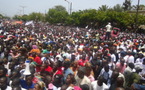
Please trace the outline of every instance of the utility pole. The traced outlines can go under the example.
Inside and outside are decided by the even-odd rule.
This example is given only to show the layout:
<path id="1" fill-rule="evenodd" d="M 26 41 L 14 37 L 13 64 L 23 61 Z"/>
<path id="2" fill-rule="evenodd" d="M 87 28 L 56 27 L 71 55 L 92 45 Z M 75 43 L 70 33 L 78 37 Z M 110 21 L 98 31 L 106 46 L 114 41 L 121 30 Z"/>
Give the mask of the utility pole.
<path id="1" fill-rule="evenodd" d="M 23 11 L 23 16 L 25 14 L 24 9 L 27 7 L 25 6 L 19 6 L 21 7 Z"/>

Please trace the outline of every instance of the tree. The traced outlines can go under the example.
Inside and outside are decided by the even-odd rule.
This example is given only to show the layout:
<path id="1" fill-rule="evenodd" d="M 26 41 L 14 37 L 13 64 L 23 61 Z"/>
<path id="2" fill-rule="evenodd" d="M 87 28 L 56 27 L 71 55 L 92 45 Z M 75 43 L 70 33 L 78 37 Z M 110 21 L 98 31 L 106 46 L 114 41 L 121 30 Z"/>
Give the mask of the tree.
<path id="1" fill-rule="evenodd" d="M 65 21 L 66 21 L 68 16 L 68 12 L 66 11 L 65 7 L 64 7 L 60 5 L 57 5 L 59 6 L 55 6 L 54 8 L 49 9 L 48 13 L 46 15 L 46 20 L 50 23 L 65 23 Z"/>
<path id="2" fill-rule="evenodd" d="M 58 5 L 53 8 L 54 9 L 58 11 L 66 11 L 66 8 L 60 5 Z"/>
<path id="3" fill-rule="evenodd" d="M 131 8 L 131 0 L 125 0 L 125 2 L 123 4 L 124 11 L 130 10 Z"/>
<path id="4" fill-rule="evenodd" d="M 98 10 L 101 11 L 106 11 L 110 8 L 106 5 L 102 5 L 101 8 L 100 6 Z"/>
<path id="5" fill-rule="evenodd" d="M 34 13 L 29 14 L 28 17 L 29 20 L 42 21 L 44 20 L 44 14 L 40 13 L 32 12 Z"/>
<path id="6" fill-rule="evenodd" d="M 0 19 L 4 17 L 1 13 L 0 15 Z"/>
<path id="7" fill-rule="evenodd" d="M 118 4 L 114 6 L 113 9 L 114 11 L 118 12 L 122 12 L 123 11 L 123 7 L 119 4 Z"/>

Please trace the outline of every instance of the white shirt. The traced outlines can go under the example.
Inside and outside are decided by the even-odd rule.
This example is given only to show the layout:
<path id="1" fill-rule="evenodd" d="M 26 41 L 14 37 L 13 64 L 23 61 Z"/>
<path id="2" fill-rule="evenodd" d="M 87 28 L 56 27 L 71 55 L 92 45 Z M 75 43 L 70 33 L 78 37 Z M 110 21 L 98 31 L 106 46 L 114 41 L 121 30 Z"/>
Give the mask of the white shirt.
<path id="1" fill-rule="evenodd" d="M 9 86 L 6 86 L 8 87 L 4 90 L 11 90 L 13 89 Z"/>
<path id="2" fill-rule="evenodd" d="M 127 62 L 129 57 L 129 55 L 126 55 L 124 58 L 125 62 Z"/>
<path id="3" fill-rule="evenodd" d="M 83 79 L 79 78 L 76 74 L 75 78 L 77 82 L 76 81 L 76 85 L 81 86 L 79 85 L 87 84 L 89 86 L 89 90 L 91 90 L 91 83 L 90 79 L 86 76 L 85 75 Z"/>
<path id="4" fill-rule="evenodd" d="M 105 78 L 107 78 L 107 73 L 109 75 L 107 83 L 108 87 L 110 87 L 110 79 L 112 75 L 113 71 L 109 69 L 109 72 L 105 72 L 104 68 L 103 68 L 100 73 L 100 76 L 104 75 L 102 76 Z"/>
<path id="5" fill-rule="evenodd" d="M 142 65 L 143 69 L 141 70 L 143 71 L 138 74 L 140 75 L 142 80 L 145 80 L 145 78 L 141 76 L 145 74 L 145 65 L 143 63 Z"/>
<path id="6" fill-rule="evenodd" d="M 134 71 L 132 70 L 129 66 L 125 69 L 124 74 L 129 74 Z"/>
<path id="7" fill-rule="evenodd" d="M 97 81 L 93 81 L 91 84 L 92 90 L 108 90 L 109 88 L 104 82 L 102 86 L 99 86 L 97 83 Z"/>
<path id="8" fill-rule="evenodd" d="M 134 56 L 130 55 L 132 56 L 129 56 L 128 61 L 128 63 L 134 63 Z"/>
<path id="9" fill-rule="evenodd" d="M 111 62 L 116 62 L 116 58 L 115 54 L 111 54 Z"/>
<path id="10" fill-rule="evenodd" d="M 111 32 L 111 25 L 110 24 L 106 25 L 106 27 L 107 31 L 105 32 Z"/>

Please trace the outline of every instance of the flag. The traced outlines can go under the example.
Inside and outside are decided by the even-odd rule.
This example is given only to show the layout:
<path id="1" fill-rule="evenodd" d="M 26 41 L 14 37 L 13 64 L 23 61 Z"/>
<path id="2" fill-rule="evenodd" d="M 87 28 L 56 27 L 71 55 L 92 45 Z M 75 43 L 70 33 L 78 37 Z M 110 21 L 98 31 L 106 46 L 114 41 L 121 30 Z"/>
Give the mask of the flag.
<path id="1" fill-rule="evenodd" d="M 88 28 L 88 24 L 85 28 L 87 29 Z"/>
<path id="2" fill-rule="evenodd" d="M 26 22 L 25 25 L 28 26 L 26 25 L 30 25 L 34 26 L 34 25 L 33 21 L 28 21 L 30 22 Z"/>

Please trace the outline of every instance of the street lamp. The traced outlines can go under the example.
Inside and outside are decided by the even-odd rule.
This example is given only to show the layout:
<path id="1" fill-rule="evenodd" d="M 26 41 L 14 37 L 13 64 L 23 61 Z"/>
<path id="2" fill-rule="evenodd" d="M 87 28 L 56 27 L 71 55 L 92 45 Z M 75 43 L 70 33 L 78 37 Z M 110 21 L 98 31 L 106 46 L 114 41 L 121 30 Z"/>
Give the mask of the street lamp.
<path id="1" fill-rule="evenodd" d="M 67 0 L 65 0 L 70 6 L 69 5 L 68 12 L 70 11 L 70 15 L 72 11 L 72 2 L 70 2 Z"/>

